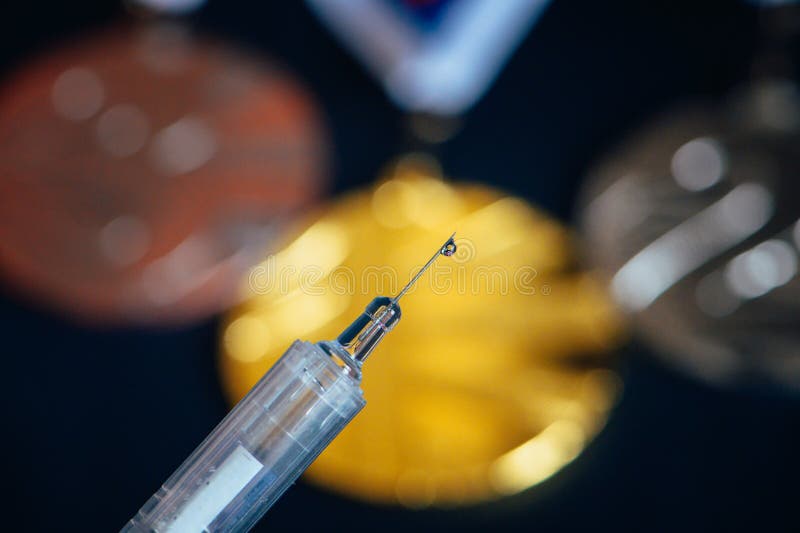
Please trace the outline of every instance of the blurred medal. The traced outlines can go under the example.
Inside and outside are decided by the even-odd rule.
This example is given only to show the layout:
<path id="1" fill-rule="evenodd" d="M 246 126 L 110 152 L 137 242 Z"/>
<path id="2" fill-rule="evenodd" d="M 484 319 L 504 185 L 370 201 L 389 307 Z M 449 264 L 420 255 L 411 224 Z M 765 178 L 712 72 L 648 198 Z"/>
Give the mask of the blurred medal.
<path id="1" fill-rule="evenodd" d="M 209 315 L 228 304 L 242 273 L 253 264 L 286 220 L 319 196 L 324 183 L 325 140 L 316 109 L 304 90 L 284 73 L 219 44 L 193 38 L 183 26 L 152 24 L 115 28 L 41 58 L 6 81 L 0 91 L 0 266 L 7 282 L 80 319 L 96 322 L 179 322 Z"/>
<path id="2" fill-rule="evenodd" d="M 517 493 L 548 478 L 577 456 L 605 422 L 620 387 L 608 354 L 621 329 L 617 314 L 598 284 L 574 268 L 568 231 L 524 202 L 482 185 L 447 185 L 431 168 L 412 158 L 398 164 L 387 179 L 369 191 L 354 192 L 329 206 L 279 253 L 269 256 L 249 273 L 246 301 L 229 314 L 223 328 L 221 372 L 232 401 L 238 399 L 261 377 L 292 340 L 334 338 L 375 294 L 393 294 L 421 265 L 418 251 L 436 244 L 456 229 L 458 248 L 452 263 L 433 266 L 405 299 L 402 322 L 365 366 L 364 392 L 369 405 L 323 453 L 307 473 L 311 481 L 367 501 L 418 507 L 468 504 Z"/>
<path id="3" fill-rule="evenodd" d="M 753 386 L 771 385 L 800 390 L 800 281 L 797 276 L 800 241 L 800 190 L 796 177 L 800 171 L 800 95 L 796 83 L 772 77 L 741 88 L 724 104 L 680 108 L 638 133 L 593 172 L 583 196 L 582 227 L 588 256 L 607 276 L 615 299 L 634 316 L 642 334 L 665 358 L 716 383 Z"/>

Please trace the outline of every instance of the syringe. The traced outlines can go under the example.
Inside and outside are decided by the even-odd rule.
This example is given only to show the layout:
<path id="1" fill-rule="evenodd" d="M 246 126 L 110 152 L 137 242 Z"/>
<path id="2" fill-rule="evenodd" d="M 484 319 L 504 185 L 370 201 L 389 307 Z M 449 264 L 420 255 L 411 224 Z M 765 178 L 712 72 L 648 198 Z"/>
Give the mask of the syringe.
<path id="1" fill-rule="evenodd" d="M 440 255 L 451 256 L 457 249 L 452 235 L 394 298 L 381 296 L 372 300 L 361 315 L 334 340 L 315 343 L 297 340 L 123 528 L 123 532 L 190 533 L 205 532 L 247 532 L 366 404 L 360 385 L 362 364 L 381 340 L 399 321 L 401 312 L 398 301 Z"/>

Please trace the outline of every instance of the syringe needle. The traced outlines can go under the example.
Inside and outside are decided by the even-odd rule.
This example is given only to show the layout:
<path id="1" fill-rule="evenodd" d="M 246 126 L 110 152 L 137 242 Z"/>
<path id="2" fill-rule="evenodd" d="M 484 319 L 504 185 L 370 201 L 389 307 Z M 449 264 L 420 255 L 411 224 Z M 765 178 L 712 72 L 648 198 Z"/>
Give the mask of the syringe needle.
<path id="1" fill-rule="evenodd" d="M 396 296 L 392 298 L 392 304 L 396 304 L 399 300 L 414 284 L 435 261 L 440 255 L 451 256 L 454 254 L 457 248 L 454 241 L 455 231 L 448 239 L 427 262 L 422 268 L 406 285 Z"/>
<path id="2" fill-rule="evenodd" d="M 284 354 L 162 487 L 123 528 L 123 533 L 195 531 L 247 532 L 270 507 L 366 404 L 360 387 L 362 364 L 382 339 L 400 321 L 401 311 L 397 302 L 433 263 L 439 255 L 451 256 L 455 252 L 454 233 L 395 297 L 379 296 L 373 299 L 359 316 L 334 340 L 313 344 L 298 340 Z"/>

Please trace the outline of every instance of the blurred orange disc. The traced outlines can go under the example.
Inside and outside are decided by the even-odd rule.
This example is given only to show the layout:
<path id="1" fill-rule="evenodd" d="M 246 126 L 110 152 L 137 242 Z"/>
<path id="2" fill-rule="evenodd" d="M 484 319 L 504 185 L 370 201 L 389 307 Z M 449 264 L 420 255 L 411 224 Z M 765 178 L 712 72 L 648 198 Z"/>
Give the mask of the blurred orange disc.
<path id="1" fill-rule="evenodd" d="M 105 322 L 180 322 L 212 313 L 229 303 L 242 272 L 254 262 L 284 223 L 299 210 L 309 205 L 323 190 L 326 144 L 317 109 L 305 91 L 284 73 L 215 43 L 195 39 L 181 26 L 155 25 L 111 30 L 32 63 L 6 82 L 0 92 L 0 268 L 11 284 L 82 319 Z"/>

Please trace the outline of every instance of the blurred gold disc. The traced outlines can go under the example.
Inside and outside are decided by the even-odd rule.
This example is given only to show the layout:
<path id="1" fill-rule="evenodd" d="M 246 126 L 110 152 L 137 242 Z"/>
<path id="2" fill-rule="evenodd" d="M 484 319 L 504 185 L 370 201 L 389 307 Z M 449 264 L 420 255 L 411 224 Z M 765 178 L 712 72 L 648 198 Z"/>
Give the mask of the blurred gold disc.
<path id="1" fill-rule="evenodd" d="M 296 338 L 318 340 L 335 338 L 376 294 L 393 295 L 445 238 L 456 229 L 458 250 L 450 261 L 440 260 L 404 299 L 402 321 L 365 364 L 363 386 L 368 406 L 313 464 L 307 476 L 311 481 L 364 500 L 417 507 L 474 503 L 522 491 L 546 479 L 576 457 L 605 422 L 619 388 L 608 354 L 621 329 L 617 314 L 598 285 L 588 275 L 574 271 L 569 231 L 522 201 L 481 185 L 448 185 L 429 170 L 406 161 L 396 166 L 391 177 L 371 191 L 355 193 L 332 205 L 291 244 L 250 271 L 247 289 L 249 297 L 228 316 L 223 330 L 221 372 L 232 401 L 241 398 Z"/>

